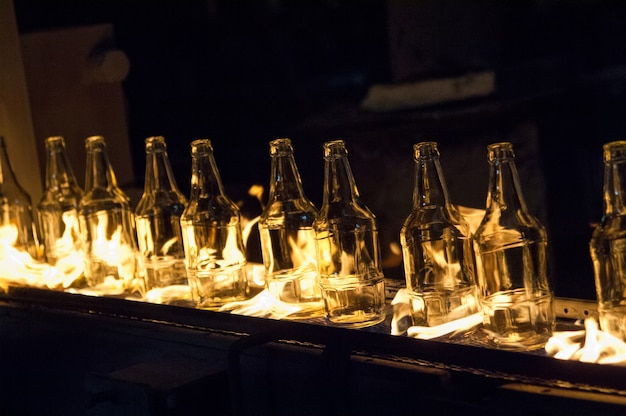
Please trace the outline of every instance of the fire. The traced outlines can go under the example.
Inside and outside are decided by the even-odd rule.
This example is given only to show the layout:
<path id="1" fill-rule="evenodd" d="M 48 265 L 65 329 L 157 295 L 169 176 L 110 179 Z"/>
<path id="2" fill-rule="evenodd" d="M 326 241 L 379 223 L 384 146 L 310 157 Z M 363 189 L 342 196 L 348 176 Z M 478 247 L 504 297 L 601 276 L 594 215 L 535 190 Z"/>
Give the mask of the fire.
<path id="1" fill-rule="evenodd" d="M 548 342 L 545 347 L 546 352 L 555 358 L 563 360 L 572 360 L 589 363 L 626 365 L 626 343 L 607 333 L 600 330 L 597 321 L 593 318 L 587 318 L 584 322 L 585 330 L 571 331 L 555 332 Z"/>
<path id="2" fill-rule="evenodd" d="M 54 289 L 65 285 L 68 278 L 61 270 L 44 262 L 34 259 L 28 252 L 15 248 L 18 236 L 18 228 L 12 224 L 0 225 L 0 268 L 3 272 L 0 281 L 6 292 L 6 286 L 10 284 L 14 284 L 47 288 Z"/>
<path id="3" fill-rule="evenodd" d="M 225 312 L 229 312 L 234 314 L 258 317 L 262 317 L 270 319 L 282 319 L 287 318 L 292 315 L 309 312 L 314 313 L 318 311 L 319 305 L 310 303 L 298 304 L 285 303 L 270 294 L 267 290 L 263 290 L 251 299 L 229 303 L 221 307 L 218 311 Z"/>
<path id="4" fill-rule="evenodd" d="M 55 243 L 57 258 L 55 265 L 65 276 L 62 286 L 64 288 L 68 288 L 83 275 L 83 255 L 80 242 L 80 236 L 75 235 L 74 231 L 78 228 L 78 221 L 74 213 L 70 212 L 65 212 L 61 215 L 65 227 L 62 235 Z"/>
<path id="5" fill-rule="evenodd" d="M 391 303 L 393 307 L 393 315 L 391 325 L 391 335 L 401 335 L 405 334 L 410 337 L 421 339 L 431 339 L 450 334 L 455 334 L 468 331 L 482 323 L 482 315 L 480 312 L 452 320 L 442 324 L 429 327 L 425 326 L 413 326 L 412 323 L 410 302 L 411 302 L 409 291 L 405 288 L 400 288 Z"/>

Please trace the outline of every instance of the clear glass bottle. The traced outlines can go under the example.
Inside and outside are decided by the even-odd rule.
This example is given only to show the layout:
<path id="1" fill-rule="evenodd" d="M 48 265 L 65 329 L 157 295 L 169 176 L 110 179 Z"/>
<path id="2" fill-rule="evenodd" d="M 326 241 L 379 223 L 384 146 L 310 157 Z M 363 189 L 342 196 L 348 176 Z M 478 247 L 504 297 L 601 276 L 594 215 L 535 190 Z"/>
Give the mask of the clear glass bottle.
<path id="1" fill-rule="evenodd" d="M 2 234 L 1 238 L 5 244 L 11 244 L 15 249 L 28 253 L 34 260 L 43 260 L 43 253 L 38 239 L 37 224 L 34 217 L 31 197 L 19 183 L 10 162 L 4 137 L 0 135 L 0 202 Z"/>
<path id="2" fill-rule="evenodd" d="M 489 182 L 485 215 L 477 229 L 474 236 L 478 258 L 478 285 L 480 290 L 484 329 L 496 346 L 511 349 L 533 349 L 543 347 L 553 332 L 555 325 L 555 315 L 553 305 L 553 296 L 547 274 L 547 232 L 536 218 L 529 214 L 522 194 L 512 143 L 507 142 L 490 144 L 487 148 L 490 167 Z"/>
<path id="3" fill-rule="evenodd" d="M 86 160 L 85 191 L 79 205 L 80 228 L 83 239 L 85 254 L 84 258 L 85 276 L 89 289 L 94 295 L 111 296 L 124 296 L 141 297 L 145 294 L 144 273 L 141 258 L 137 248 L 134 215 L 128 197 L 118 185 L 113 168 L 109 160 L 105 140 L 102 136 L 92 136 L 85 139 Z"/>
<path id="4" fill-rule="evenodd" d="M 334 140 L 323 144 L 325 162 L 324 175 L 323 202 L 319 214 L 314 223 L 318 267 L 323 299 L 327 318 L 331 323 L 342 326 L 363 327 L 377 324 L 385 319 L 385 303 L 384 276 L 382 271 L 378 232 L 375 217 L 369 209 L 361 202 L 348 159 L 348 152 L 344 140 Z"/>
<path id="5" fill-rule="evenodd" d="M 187 285 L 187 276 L 185 266 L 185 260 L 180 220 L 187 203 L 186 197 L 180 192 L 174 177 L 168 156 L 165 138 L 160 136 L 156 136 L 145 139 L 146 164 L 143 194 L 140 199 L 135 210 L 135 217 L 139 250 L 142 256 L 145 269 L 146 290 L 161 289 L 177 285 Z"/>
<path id="6" fill-rule="evenodd" d="M 228 302 L 244 299 L 247 295 L 247 279 L 245 250 L 240 223 L 240 211 L 236 204 L 225 194 L 214 156 L 212 144 L 209 139 L 196 139 L 191 144 L 191 192 L 188 204 L 181 217 L 181 222 L 188 278 L 194 302 L 198 308 L 209 309 L 217 309 Z"/>
<path id="7" fill-rule="evenodd" d="M 415 177 L 412 209 L 405 221 L 400 233 L 406 282 L 410 297 L 410 303 L 413 325 L 424 326 L 435 326 L 477 313 L 479 309 L 475 279 L 475 260 L 469 225 L 450 201 L 448 191 L 440 161 L 440 154 L 436 142 L 422 142 L 414 145 Z"/>
<path id="8" fill-rule="evenodd" d="M 300 309 L 286 318 L 306 318 L 323 313 L 317 266 L 313 223 L 318 213 L 313 203 L 305 196 L 300 175 L 295 161 L 293 148 L 289 138 L 278 138 L 270 142 L 271 172 L 268 202 L 259 218 L 259 228 L 265 273 L 266 288 L 275 298 Z"/>
<path id="9" fill-rule="evenodd" d="M 602 330 L 626 342 L 626 141 L 614 141 L 603 145 L 604 176 L 603 183 L 603 205 L 604 211 L 600 222 L 594 229 L 590 243 L 590 253 L 593 265 L 600 326 Z"/>
<path id="10" fill-rule="evenodd" d="M 64 138 L 60 136 L 52 136 L 44 140 L 47 154 L 44 192 L 38 204 L 37 209 L 44 249 L 45 258 L 47 262 L 64 273 L 65 277 L 62 285 L 65 289 L 82 281 L 84 268 L 83 259 L 83 243 L 80 231 L 78 209 L 80 201 L 84 192 L 78 184 L 67 154 Z"/>

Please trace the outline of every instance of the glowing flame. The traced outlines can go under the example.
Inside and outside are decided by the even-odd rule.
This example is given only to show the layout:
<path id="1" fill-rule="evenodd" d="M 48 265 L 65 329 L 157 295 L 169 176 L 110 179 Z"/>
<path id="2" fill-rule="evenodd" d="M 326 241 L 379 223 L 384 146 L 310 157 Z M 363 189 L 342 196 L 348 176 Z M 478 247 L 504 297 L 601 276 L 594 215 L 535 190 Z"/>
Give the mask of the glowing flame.
<path id="1" fill-rule="evenodd" d="M 145 291 L 143 281 L 143 260 L 137 251 L 125 239 L 121 224 L 117 224 L 110 236 L 107 235 L 109 222 L 108 213 L 105 211 L 101 211 L 96 214 L 97 218 L 97 223 L 91 244 L 90 257 L 89 261 L 85 260 L 85 267 L 90 263 L 98 262 L 96 267 L 91 266 L 90 272 L 86 274 L 89 288 L 70 291 L 93 296 L 114 295 L 120 295 L 126 293 L 133 294 L 131 298 L 138 294 L 143 295 Z"/>
<path id="2" fill-rule="evenodd" d="M 584 322 L 585 330 L 572 331 L 554 332 L 545 347 L 546 352 L 555 358 L 563 360 L 573 360 L 582 362 L 604 364 L 615 364 L 626 365 L 626 343 L 607 333 L 600 330 L 597 321 L 593 318 L 587 318 Z"/>
<path id="3" fill-rule="evenodd" d="M 83 275 L 83 259 L 82 246 L 80 242 L 80 237 L 74 233 L 78 226 L 78 221 L 73 212 L 63 212 L 62 219 L 65 226 L 62 236 L 58 239 L 55 244 L 57 259 L 54 265 L 58 269 L 66 276 L 62 284 L 63 288 L 67 288 L 71 285 Z"/>
<path id="4" fill-rule="evenodd" d="M 478 312 L 470 315 L 462 314 L 460 317 L 439 325 L 431 326 L 413 326 L 411 317 L 410 296 L 409 291 L 405 288 L 400 288 L 391 303 L 393 307 L 393 315 L 391 325 L 391 335 L 402 335 L 406 333 L 407 336 L 420 339 L 431 339 L 450 334 L 454 335 L 463 332 L 468 331 L 482 323 L 482 313 Z"/>
<path id="5" fill-rule="evenodd" d="M 6 292 L 6 287 L 11 284 L 50 288 L 56 288 L 63 285 L 66 280 L 66 275 L 57 268 L 46 263 L 32 258 L 28 252 L 15 248 L 18 236 L 18 230 L 16 226 L 11 224 L 0 225 L 0 270 L 2 270 L 0 278 L 0 282 Z"/>

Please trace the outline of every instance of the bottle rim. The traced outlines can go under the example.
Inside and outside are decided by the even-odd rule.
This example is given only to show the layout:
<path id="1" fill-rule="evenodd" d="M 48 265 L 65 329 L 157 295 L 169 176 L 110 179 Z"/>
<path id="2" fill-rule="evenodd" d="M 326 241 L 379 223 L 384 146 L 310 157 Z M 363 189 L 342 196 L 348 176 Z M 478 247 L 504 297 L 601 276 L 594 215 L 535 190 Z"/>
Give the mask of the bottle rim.
<path id="1" fill-rule="evenodd" d="M 212 141 L 207 138 L 194 139 L 190 144 L 191 150 L 192 155 L 199 154 L 212 153 L 213 151 Z"/>
<path id="2" fill-rule="evenodd" d="M 490 144 L 487 147 L 488 155 L 488 159 L 490 163 L 492 163 L 497 160 L 510 160 L 515 159 L 515 154 L 513 148 L 513 143 L 504 141 Z"/>
<path id="3" fill-rule="evenodd" d="M 422 142 L 414 143 L 413 147 L 414 155 L 414 159 L 417 160 L 424 158 L 430 158 L 434 156 L 438 156 L 440 155 L 437 142 L 433 141 L 426 141 Z"/>
<path id="4" fill-rule="evenodd" d="M 165 139 L 163 136 L 152 136 L 145 139 L 145 148 L 146 152 L 153 151 L 165 151 L 167 147 Z"/>
<path id="5" fill-rule="evenodd" d="M 277 138 L 270 141 L 269 146 L 269 152 L 270 156 L 285 155 L 293 153 L 293 149 L 290 138 Z"/>
<path id="6" fill-rule="evenodd" d="M 348 152 L 344 139 L 335 139 L 337 140 L 328 141 L 323 144 L 324 154 L 324 158 L 327 159 L 338 158 L 342 157 L 347 156 Z"/>
<path id="7" fill-rule="evenodd" d="M 614 161 L 619 160 L 626 159 L 626 140 L 617 140 L 615 141 L 608 142 L 603 145 L 604 157 L 604 162 Z"/>
<path id="8" fill-rule="evenodd" d="M 63 145 L 65 144 L 64 137 L 62 136 L 51 136 L 46 138 L 45 143 L 48 146 L 59 144 Z"/>

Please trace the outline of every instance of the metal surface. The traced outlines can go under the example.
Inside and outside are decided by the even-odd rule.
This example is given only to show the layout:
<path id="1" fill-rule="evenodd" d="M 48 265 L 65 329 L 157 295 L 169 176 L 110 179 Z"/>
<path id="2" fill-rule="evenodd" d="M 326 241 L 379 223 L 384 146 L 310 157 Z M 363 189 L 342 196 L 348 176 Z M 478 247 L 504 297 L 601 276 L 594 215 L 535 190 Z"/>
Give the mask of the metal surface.
<path id="1" fill-rule="evenodd" d="M 188 374 L 194 360 L 207 372 L 192 375 L 207 386 L 227 384 L 229 395 L 219 394 L 219 406 L 229 414 L 247 414 L 260 409 L 260 413 L 285 414 L 312 395 L 325 395 L 327 400 L 310 404 L 310 414 L 321 412 L 327 401 L 347 413 L 372 410 L 383 411 L 390 403 L 404 411 L 411 410 L 408 396 L 451 411 L 483 412 L 494 402 L 502 403 L 506 396 L 520 409 L 538 411 L 555 403 L 574 408 L 581 405 L 602 410 L 603 414 L 625 410 L 626 380 L 624 367 L 555 360 L 541 351 L 514 352 L 467 344 L 460 340 L 421 340 L 389 335 L 389 321 L 368 329 L 346 329 L 313 323 L 270 320 L 195 309 L 99 297 L 93 297 L 36 289 L 15 287 L 0 295 L 0 324 L 4 329 L 7 354 L 21 354 L 25 350 L 35 349 L 22 359 L 32 361 L 22 372 L 22 383 L 37 377 L 55 383 L 70 377 L 110 386 L 110 392 L 126 391 L 125 397 L 158 392 L 169 397 L 190 397 L 185 394 L 171 396 L 172 388 L 148 387 L 129 378 L 154 365 L 159 368 L 184 358 L 180 374 Z M 5 373 L 22 367 L 14 360 L 8 360 L 2 381 L 0 402 L 9 408 L 17 401 L 27 401 L 42 392 L 33 392 Z M 94 384 L 67 384 L 69 391 L 58 397 L 50 395 L 46 400 L 67 402 L 73 396 L 79 402 L 102 406 L 101 397 L 108 397 Z M 559 301 L 558 305 L 582 311 L 590 310 L 585 303 Z M 191 380 L 176 384 L 176 392 L 193 392 Z M 51 368 L 42 368 L 48 350 Z M 518 414 L 507 404 L 505 414 Z M 64 415 L 83 414 L 65 409 Z M 370 403 L 360 401 L 359 397 L 371 397 Z M 200 403 L 206 399 L 191 395 Z M 168 403 L 157 399 L 149 403 Z M 97 397 L 88 395 L 97 391 Z"/>

